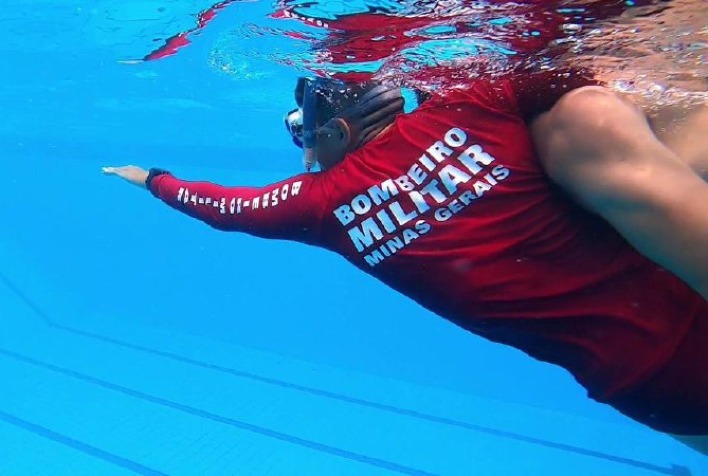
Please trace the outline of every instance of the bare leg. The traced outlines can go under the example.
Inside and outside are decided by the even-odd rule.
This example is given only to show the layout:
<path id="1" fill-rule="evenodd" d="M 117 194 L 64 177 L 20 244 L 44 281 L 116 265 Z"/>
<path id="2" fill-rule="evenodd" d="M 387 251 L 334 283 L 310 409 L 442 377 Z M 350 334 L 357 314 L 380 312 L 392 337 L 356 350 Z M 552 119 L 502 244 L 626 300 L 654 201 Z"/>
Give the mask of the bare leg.
<path id="1" fill-rule="evenodd" d="M 680 157 L 658 139 L 641 109 L 604 88 L 586 87 L 569 92 L 547 113 L 536 119 L 531 126 L 534 142 L 545 170 L 551 179 L 582 205 L 606 219 L 641 253 L 681 278 L 708 300 L 708 185 L 687 163 L 689 157 L 694 167 L 701 158 L 701 141 L 696 148 L 680 140 L 681 134 L 691 134 L 701 140 L 702 121 L 674 123 L 667 119 L 659 125 L 664 134 L 685 157 Z"/>
<path id="2" fill-rule="evenodd" d="M 616 97 L 630 106 L 634 106 L 642 111 L 646 117 L 656 138 L 680 159 L 691 167 L 703 180 L 708 182 L 708 103 L 689 99 L 684 102 L 668 105 L 650 104 L 645 98 L 635 95 L 627 95 L 615 93 Z"/>
<path id="3" fill-rule="evenodd" d="M 708 104 L 694 99 L 688 99 L 683 102 L 667 105 L 660 105 L 649 103 L 647 99 L 636 95 L 627 95 L 616 93 L 617 98 L 642 110 L 647 119 L 656 138 L 680 159 L 691 167 L 704 181 L 708 181 Z"/>
<path id="4" fill-rule="evenodd" d="M 688 436 L 670 435 L 675 439 L 704 455 L 708 456 L 708 436 Z"/>

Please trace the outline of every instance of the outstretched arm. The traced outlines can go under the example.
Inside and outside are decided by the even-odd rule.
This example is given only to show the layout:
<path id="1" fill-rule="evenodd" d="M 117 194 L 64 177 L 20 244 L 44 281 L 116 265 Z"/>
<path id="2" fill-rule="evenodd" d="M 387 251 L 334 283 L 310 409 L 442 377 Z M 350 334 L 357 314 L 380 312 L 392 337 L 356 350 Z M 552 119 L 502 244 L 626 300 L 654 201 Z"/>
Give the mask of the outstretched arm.
<path id="1" fill-rule="evenodd" d="M 258 237 L 294 240 L 314 244 L 318 239 L 320 215 L 324 201 L 322 187 L 314 174 L 305 174 L 264 187 L 227 187 L 207 182 L 195 182 L 178 179 L 168 172 L 153 169 L 149 172 L 139 167 L 128 166 L 124 167 L 104 167 L 103 173 L 118 176 L 133 184 L 146 189 L 169 206 L 220 230 L 245 232 Z"/>

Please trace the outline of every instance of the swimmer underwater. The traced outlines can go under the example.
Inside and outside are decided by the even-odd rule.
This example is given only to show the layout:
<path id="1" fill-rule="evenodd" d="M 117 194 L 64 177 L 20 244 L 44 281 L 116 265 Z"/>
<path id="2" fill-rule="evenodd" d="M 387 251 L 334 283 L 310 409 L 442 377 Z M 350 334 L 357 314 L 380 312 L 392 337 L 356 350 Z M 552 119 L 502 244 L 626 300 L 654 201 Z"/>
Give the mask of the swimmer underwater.
<path id="1" fill-rule="evenodd" d="M 704 167 L 692 159 L 706 157 L 704 142 L 678 154 L 660 142 L 640 110 L 581 74 L 547 73 L 536 76 L 515 75 L 491 81 L 477 79 L 466 88 L 428 99 L 411 113 L 405 113 L 401 90 L 374 83 L 345 84 L 325 78 L 299 80 L 294 94 L 298 107 L 286 116 L 286 125 L 296 144 L 303 148 L 307 172 L 265 187 L 235 187 L 181 180 L 165 170 L 133 167 L 104 167 L 104 174 L 115 175 L 146 189 L 169 206 L 222 231 L 241 231 L 257 237 L 297 241 L 334 251 L 360 269 L 442 317 L 484 338 L 520 349 L 533 358 L 566 368 L 587 391 L 589 396 L 658 431 L 669 434 L 708 455 L 708 307 L 705 274 L 708 212 L 698 216 L 708 202 L 708 186 L 695 171 Z M 708 124 L 704 118 L 675 134 L 702 129 L 697 137 L 706 142 Z"/>

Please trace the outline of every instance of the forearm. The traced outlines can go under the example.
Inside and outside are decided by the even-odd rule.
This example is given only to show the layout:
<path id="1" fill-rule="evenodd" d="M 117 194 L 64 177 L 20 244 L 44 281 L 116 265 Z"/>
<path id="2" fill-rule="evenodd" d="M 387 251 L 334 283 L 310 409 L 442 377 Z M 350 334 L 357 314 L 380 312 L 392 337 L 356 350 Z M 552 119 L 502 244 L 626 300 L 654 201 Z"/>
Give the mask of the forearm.
<path id="1" fill-rule="evenodd" d="M 197 182 L 181 180 L 169 174 L 158 175 L 147 184 L 152 194 L 171 207 L 220 230 L 242 232 L 264 238 L 271 238 L 291 240 L 312 243 L 316 243 L 321 201 L 310 192 L 314 174 L 306 174 L 263 187 L 247 187 L 243 186 L 229 187 L 206 182 Z"/>
<path id="2" fill-rule="evenodd" d="M 236 200 L 235 196 L 229 201 L 229 195 L 235 195 L 229 192 L 228 188 L 205 182 L 188 182 L 177 179 L 170 174 L 164 174 L 149 178 L 147 183 L 148 191 L 171 207 L 201 221 L 217 229 L 226 230 L 234 226 L 233 217 L 236 211 Z"/>

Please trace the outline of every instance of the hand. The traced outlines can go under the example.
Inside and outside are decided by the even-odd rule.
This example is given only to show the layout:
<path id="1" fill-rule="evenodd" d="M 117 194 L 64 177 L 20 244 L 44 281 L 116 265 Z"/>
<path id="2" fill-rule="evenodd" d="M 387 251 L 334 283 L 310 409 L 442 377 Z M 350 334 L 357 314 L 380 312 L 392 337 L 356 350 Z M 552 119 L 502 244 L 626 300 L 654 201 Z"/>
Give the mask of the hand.
<path id="1" fill-rule="evenodd" d="M 133 184 L 142 188 L 146 188 L 146 180 L 148 176 L 148 171 L 136 166 L 128 165 L 130 166 L 114 167 L 103 167 L 102 172 L 107 175 L 115 175 Z"/>

